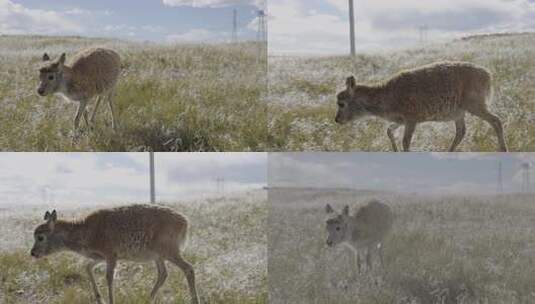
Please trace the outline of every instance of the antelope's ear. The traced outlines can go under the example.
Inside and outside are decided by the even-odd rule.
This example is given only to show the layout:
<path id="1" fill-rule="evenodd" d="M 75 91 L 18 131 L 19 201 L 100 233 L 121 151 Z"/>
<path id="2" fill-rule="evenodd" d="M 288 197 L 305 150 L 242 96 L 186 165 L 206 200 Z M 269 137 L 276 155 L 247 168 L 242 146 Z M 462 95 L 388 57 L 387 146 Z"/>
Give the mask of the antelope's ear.
<path id="1" fill-rule="evenodd" d="M 58 58 L 58 62 L 60 65 L 64 65 L 66 58 L 66 53 L 62 53 L 59 59 Z"/>
<path id="2" fill-rule="evenodd" d="M 327 204 L 325 208 L 326 213 L 327 213 L 329 214 L 334 212 L 334 210 L 331 206 L 330 204 Z"/>
<path id="3" fill-rule="evenodd" d="M 57 219 L 57 214 L 56 210 L 53 210 L 51 214 L 48 210 L 45 214 L 44 219 L 45 220 L 48 222 L 55 222 Z"/>
<path id="4" fill-rule="evenodd" d="M 351 76 L 346 79 L 346 85 L 348 90 L 350 90 L 354 89 L 356 85 L 356 81 L 354 77 L 355 76 Z"/>
<path id="5" fill-rule="evenodd" d="M 349 214 L 349 207 L 347 204 L 345 207 L 344 205 L 343 211 L 343 215 L 344 215 L 348 216 Z"/>
<path id="6" fill-rule="evenodd" d="M 54 230 L 56 221 L 57 221 L 57 215 L 56 210 L 53 210 L 51 214 L 48 210 L 45 214 L 44 218 L 47 222 L 49 228 L 52 232 Z"/>
<path id="7" fill-rule="evenodd" d="M 42 61 L 49 61 L 50 59 L 49 55 L 46 53 L 45 52 L 42 58 Z"/>

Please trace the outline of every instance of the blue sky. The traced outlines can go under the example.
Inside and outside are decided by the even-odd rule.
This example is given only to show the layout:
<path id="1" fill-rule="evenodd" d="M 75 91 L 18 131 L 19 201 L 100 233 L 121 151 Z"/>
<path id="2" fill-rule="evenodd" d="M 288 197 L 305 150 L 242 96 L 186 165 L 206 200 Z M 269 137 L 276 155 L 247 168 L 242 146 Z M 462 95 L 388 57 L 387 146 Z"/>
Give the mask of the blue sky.
<path id="1" fill-rule="evenodd" d="M 354 0 L 355 5 L 357 46 L 358 51 L 371 51 L 409 47 L 419 44 L 419 26 L 425 25 L 429 26 L 428 37 L 430 42 L 439 42 L 473 34 L 499 32 L 535 31 L 535 0 Z M 349 52 L 348 0 L 269 0 L 269 49 L 271 54 L 345 54 Z"/>
<path id="2" fill-rule="evenodd" d="M 72 35 L 115 37 L 134 40 L 146 40 L 162 42 L 189 41 L 216 42 L 227 41 L 231 38 L 233 9 L 238 10 L 238 18 L 239 38 L 245 40 L 256 38 L 256 12 L 259 8 L 264 6 L 263 0 L 115 0 L 111 1 L 99 0 L 0 0 L 0 33 L 19 34 Z"/>
<path id="3" fill-rule="evenodd" d="M 518 192 L 521 188 L 521 176 L 520 165 L 525 162 L 535 165 L 535 154 L 523 153 L 495 154 L 461 153 L 310 153 L 286 153 L 282 154 L 270 155 L 268 180 L 269 186 L 316 187 L 345 187 L 371 190 L 445 194 L 462 193 L 495 193 L 497 188 L 497 173 L 498 161 L 502 163 L 504 191 L 509 192 Z"/>
<path id="4" fill-rule="evenodd" d="M 149 155 L 145 153 L 2 153 L 0 160 L 0 204 L 13 204 L 32 205 L 62 203 L 83 204 L 127 203 L 135 202 L 142 203 L 149 201 Z M 162 201 L 174 202 L 186 199 L 223 195 L 217 187 L 216 178 L 224 178 L 224 190 L 226 194 L 258 189 L 266 186 L 267 153 L 155 153 L 157 200 Z"/>

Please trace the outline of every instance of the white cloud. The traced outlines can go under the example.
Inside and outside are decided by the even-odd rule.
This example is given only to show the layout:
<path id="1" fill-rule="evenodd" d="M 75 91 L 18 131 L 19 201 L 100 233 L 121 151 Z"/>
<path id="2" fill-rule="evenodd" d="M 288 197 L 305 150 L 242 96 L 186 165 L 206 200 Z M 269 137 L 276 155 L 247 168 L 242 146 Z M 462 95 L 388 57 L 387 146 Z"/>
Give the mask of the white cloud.
<path id="1" fill-rule="evenodd" d="M 67 14 L 49 10 L 31 9 L 25 7 L 19 4 L 14 3 L 9 0 L 0 0 L 0 32 L 4 34 L 56 34 L 68 32 L 71 33 L 79 33 L 83 31 L 83 27 L 66 17 Z"/>
<path id="2" fill-rule="evenodd" d="M 429 37 L 434 41 L 441 41 L 469 34 L 502 31 L 520 31 L 535 29 L 535 4 L 525 0 L 442 0 L 430 1 L 408 0 L 401 1 L 381 0 L 364 0 L 355 2 L 357 37 L 357 47 L 361 50 L 396 48 L 411 46 L 418 42 L 418 27 L 425 24 L 429 26 Z M 269 5 L 270 21 L 269 28 L 271 53 L 304 53 L 323 54 L 348 53 L 348 0 L 327 0 L 322 6 L 312 7 L 316 2 L 301 0 L 270 0 Z"/>
<path id="3" fill-rule="evenodd" d="M 163 4 L 170 6 L 186 6 L 204 8 L 211 7 L 209 8 L 225 7 L 239 5 L 250 5 L 258 7 L 265 7 L 265 0 L 163 0 Z"/>
<path id="4" fill-rule="evenodd" d="M 4 153 L 0 159 L 0 204 L 16 204 L 20 205 L 66 203 L 81 204 L 136 202 L 148 202 L 149 195 L 148 153 Z M 201 197 L 205 195 L 213 195 L 216 190 L 215 177 L 226 177 L 225 188 L 226 193 L 246 190 L 265 186 L 265 178 L 252 171 L 265 172 L 266 154 L 259 153 L 249 154 L 219 154 L 156 153 L 156 187 L 158 201 L 176 201 L 190 197 Z M 239 174 L 232 177 L 231 172 Z"/>

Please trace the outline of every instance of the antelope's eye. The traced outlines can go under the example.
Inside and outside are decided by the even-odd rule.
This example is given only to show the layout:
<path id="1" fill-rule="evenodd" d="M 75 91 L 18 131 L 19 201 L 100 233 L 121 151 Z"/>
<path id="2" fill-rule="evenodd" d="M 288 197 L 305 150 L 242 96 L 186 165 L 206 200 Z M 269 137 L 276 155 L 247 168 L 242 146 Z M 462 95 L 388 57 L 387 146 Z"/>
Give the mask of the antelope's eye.
<path id="1" fill-rule="evenodd" d="M 340 231 L 341 228 L 340 227 L 336 227 L 336 231 Z"/>
<path id="2" fill-rule="evenodd" d="M 49 75 L 48 78 L 50 80 L 54 80 L 54 75 Z"/>
<path id="3" fill-rule="evenodd" d="M 42 235 L 38 235 L 40 236 L 37 236 L 37 240 L 41 242 L 42 240 L 43 242 L 44 238 Z"/>
<path id="4" fill-rule="evenodd" d="M 343 103 L 338 103 L 338 105 L 341 109 L 342 108 L 346 105 Z"/>

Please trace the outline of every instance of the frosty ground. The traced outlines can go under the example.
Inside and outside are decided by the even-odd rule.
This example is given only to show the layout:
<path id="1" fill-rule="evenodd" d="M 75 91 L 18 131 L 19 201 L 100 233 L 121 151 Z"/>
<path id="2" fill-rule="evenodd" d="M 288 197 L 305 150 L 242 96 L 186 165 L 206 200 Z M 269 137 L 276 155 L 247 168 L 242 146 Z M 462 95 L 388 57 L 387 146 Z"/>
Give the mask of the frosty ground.
<path id="1" fill-rule="evenodd" d="M 534 195 L 512 194 L 508 195 L 454 196 L 430 196 L 336 189 L 323 189 L 275 188 L 269 190 L 270 212 L 268 219 L 269 234 L 268 243 L 269 295 L 271 303 L 325 303 L 392 304 L 497 303 L 501 304 L 530 303 L 535 302 L 535 214 Z M 352 253 L 344 246 L 330 248 L 326 246 L 325 221 L 327 217 L 324 210 L 325 204 L 329 203 L 339 210 L 346 204 L 351 205 L 351 212 L 372 198 L 377 198 L 391 206 L 395 215 L 395 224 L 392 232 L 385 242 L 385 268 L 381 269 L 376 258 L 373 270 L 357 274 Z"/>
<path id="2" fill-rule="evenodd" d="M 344 89 L 346 76 L 355 75 L 358 82 L 371 83 L 385 79 L 401 70 L 443 60 L 472 62 L 486 68 L 493 74 L 495 91 L 494 99 L 489 105 L 490 110 L 502 119 L 510 151 L 535 151 L 535 68 L 535 48 L 535 34 L 519 34 L 475 37 L 411 49 L 359 54 L 353 59 L 347 56 L 321 57 L 270 56 L 268 77 L 269 89 L 269 144 L 277 151 L 319 150 L 324 151 L 390 151 L 391 146 L 386 135 L 387 122 L 374 118 L 339 127 L 334 121 L 336 106 L 336 93 Z M 456 134 L 452 123 L 426 123 L 418 126 L 411 149 L 415 151 L 445 151 Z M 483 120 L 467 115 L 467 135 L 459 148 L 460 151 L 496 151 L 496 137 L 493 129 Z M 396 135 L 400 142 L 402 132 L 401 128 Z"/>
<path id="3" fill-rule="evenodd" d="M 266 91 L 266 65 L 265 44 L 249 43 L 208 45 L 194 44 L 167 45 L 148 43 L 138 43 L 109 39 L 74 37 L 0 36 L 0 150 L 9 151 L 143 151 L 151 149 L 155 151 L 264 151 L 267 135 L 267 118 L 265 101 L 260 100 Z M 111 48 L 118 52 L 122 59 L 122 71 L 115 100 L 121 128 L 115 133 L 111 130 L 109 109 L 100 107 L 95 128 L 91 130 L 86 128 L 79 140 L 73 144 L 72 137 L 73 120 L 77 104 L 66 102 L 56 96 L 44 98 L 37 95 L 36 91 L 39 80 L 39 66 L 43 53 L 47 52 L 54 59 L 63 52 L 67 52 L 67 60 L 83 48 L 101 46 Z"/>
<path id="4" fill-rule="evenodd" d="M 267 200 L 265 191 L 258 190 L 232 196 L 164 204 L 188 216 L 191 225 L 188 243 L 184 252 L 185 258 L 193 263 L 197 276 L 199 293 L 202 303 L 267 303 L 267 236 L 266 232 Z M 10 207 L 2 206 L 2 223 L 0 227 L 0 279 L 2 283 L 0 291 L 0 303 L 12 304 L 53 303 L 93 303 L 94 299 L 84 267 L 86 259 L 72 253 L 62 253 L 37 261 L 31 259 L 29 251 L 33 243 L 33 231 L 37 225 L 43 223 L 43 207 Z M 150 290 L 156 277 L 156 270 L 153 263 L 143 264 L 132 262 L 121 262 L 116 273 L 115 290 L 116 299 L 118 304 L 147 303 Z M 160 291 L 157 303 L 189 303 L 189 295 L 184 277 L 177 267 L 168 264 L 169 277 Z M 75 207 L 64 204 L 57 208 L 60 218 L 67 219 L 77 218 L 103 206 L 83 207 Z M 105 268 L 103 264 L 96 269 L 96 277 L 102 293 L 106 295 Z"/>

